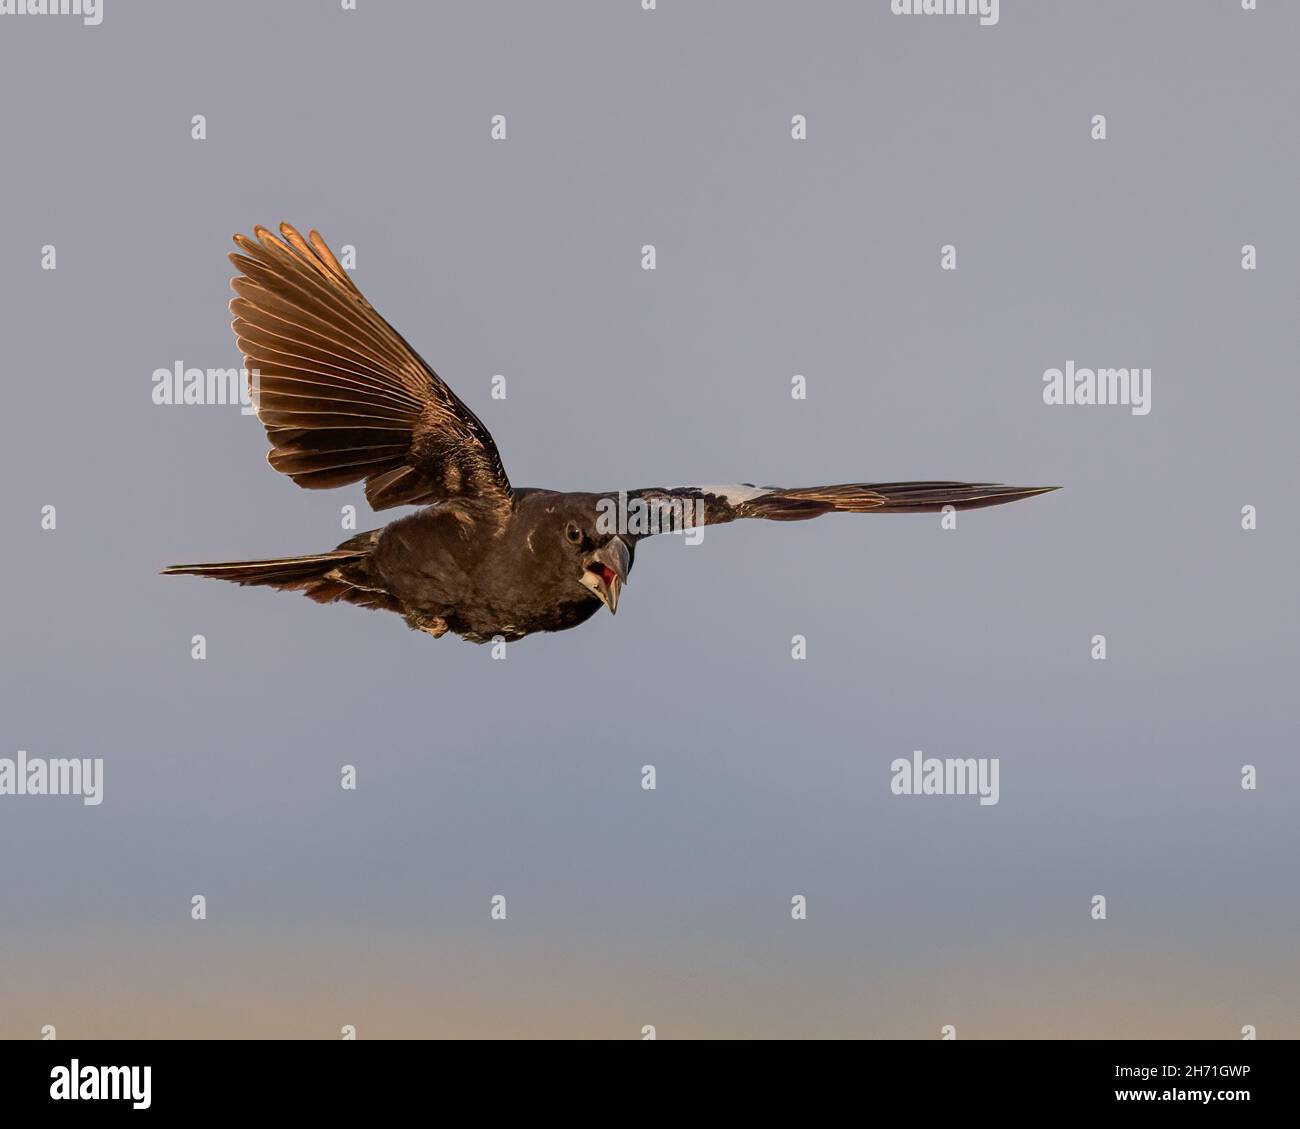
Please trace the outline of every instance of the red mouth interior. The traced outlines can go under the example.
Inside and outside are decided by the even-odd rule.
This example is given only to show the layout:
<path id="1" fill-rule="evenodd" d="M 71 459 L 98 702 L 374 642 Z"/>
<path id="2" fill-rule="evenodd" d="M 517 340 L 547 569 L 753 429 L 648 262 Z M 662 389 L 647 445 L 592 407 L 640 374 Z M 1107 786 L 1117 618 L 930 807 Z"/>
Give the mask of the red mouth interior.
<path id="1" fill-rule="evenodd" d="M 598 576 L 604 584 L 606 588 L 610 588 L 617 575 L 614 570 L 602 563 L 598 562 L 594 562 L 588 566 L 588 571 L 592 572 Z"/>

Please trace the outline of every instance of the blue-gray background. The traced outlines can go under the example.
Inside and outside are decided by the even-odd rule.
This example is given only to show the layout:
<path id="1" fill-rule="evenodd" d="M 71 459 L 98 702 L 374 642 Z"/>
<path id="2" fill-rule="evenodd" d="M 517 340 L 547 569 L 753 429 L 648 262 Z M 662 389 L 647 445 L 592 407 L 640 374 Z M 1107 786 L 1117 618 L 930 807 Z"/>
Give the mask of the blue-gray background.
<path id="1" fill-rule="evenodd" d="M 108 3 L 99 28 L 73 18 L 1 17 L 0 307 L 5 327 L 3 755 L 104 757 L 105 802 L 0 797 L 0 1035 L 125 1035 L 413 1035 L 764 1036 L 1030 1036 L 1299 1035 L 1295 457 L 1300 83 L 1293 77 L 1300 7 L 1275 2 L 1003 2 L 1000 22 L 891 16 L 888 2 L 432 3 Z M 492 429 L 516 484 L 585 489 L 742 480 L 791 484 L 948 477 L 1066 486 L 1051 497 L 963 516 L 955 532 L 928 516 L 747 524 L 644 546 L 617 619 L 491 651 L 410 632 L 393 616 L 155 573 L 164 563 L 308 552 L 337 544 L 343 504 L 377 527 L 358 489 L 307 493 L 268 469 L 261 426 L 232 408 L 153 406 L 153 369 L 238 365 L 226 314 L 229 235 L 283 219 L 358 248 L 356 281 Z M 889 763 L 912 753 L 1001 758 L 1001 802 L 891 796 Z M 1041 373 L 1065 364 L 1153 368 L 1153 411 L 1043 405 Z M 1240 270 L 1241 244 L 1259 246 L 1259 271 Z M 357 765 L 359 790 L 340 790 L 341 765 Z M 1109 140 L 1089 139 L 1094 113 L 1108 115 Z M 938 269 L 944 243 L 957 245 L 958 271 Z M 794 113 L 808 115 L 809 140 L 790 140 Z M 208 897 L 208 921 L 189 920 L 194 893 Z M 642 244 L 658 247 L 658 270 L 640 270 Z M 792 895 L 808 897 L 808 921 L 790 920 Z M 489 919 L 492 895 L 508 897 L 508 920 Z M 791 661 L 791 635 L 807 636 L 808 660 Z M 1107 635 L 1109 659 L 1090 659 L 1092 635 Z M 57 531 L 40 530 L 41 506 L 57 506 Z"/>

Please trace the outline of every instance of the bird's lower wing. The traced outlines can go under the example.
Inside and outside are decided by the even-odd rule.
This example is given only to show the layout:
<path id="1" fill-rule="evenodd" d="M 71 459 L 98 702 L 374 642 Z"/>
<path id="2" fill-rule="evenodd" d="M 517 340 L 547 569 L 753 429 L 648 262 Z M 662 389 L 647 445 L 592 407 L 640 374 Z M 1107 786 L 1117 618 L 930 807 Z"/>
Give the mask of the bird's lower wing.
<path id="1" fill-rule="evenodd" d="M 1020 487 L 997 484 L 944 481 L 917 481 L 889 483 L 854 483 L 800 488 L 756 487 L 748 484 L 667 488 L 656 487 L 630 491 L 620 496 L 630 509 L 658 510 L 660 519 L 653 532 L 676 531 L 672 519 L 678 518 L 685 529 L 702 524 L 719 524 L 743 518 L 757 518 L 782 521 L 806 520 L 831 512 L 868 513 L 915 513 L 943 511 L 946 507 L 962 510 L 1003 504 L 1051 491 L 1057 487 Z"/>

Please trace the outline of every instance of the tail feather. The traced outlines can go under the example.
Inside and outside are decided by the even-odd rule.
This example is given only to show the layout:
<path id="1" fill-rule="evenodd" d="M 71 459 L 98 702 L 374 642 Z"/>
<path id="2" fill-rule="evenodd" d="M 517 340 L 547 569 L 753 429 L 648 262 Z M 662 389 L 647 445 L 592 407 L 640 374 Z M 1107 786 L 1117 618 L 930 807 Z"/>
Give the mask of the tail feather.
<path id="1" fill-rule="evenodd" d="M 315 601 L 326 603 L 342 600 L 370 608 L 401 611 L 401 604 L 369 577 L 365 564 L 378 533 L 373 531 L 353 538 L 332 551 L 296 557 L 174 565 L 164 568 L 161 575 L 191 575 L 224 580 L 243 585 L 262 585 L 284 590 L 300 590 Z"/>
<path id="2" fill-rule="evenodd" d="M 310 581 L 324 578 L 328 572 L 345 564 L 355 563 L 365 558 L 365 552 L 335 550 L 330 552 L 305 556 L 255 560 L 176 565 L 168 566 L 162 570 L 162 575 L 192 575 L 226 580 L 243 585 L 268 585 L 280 588 L 297 588 Z"/>

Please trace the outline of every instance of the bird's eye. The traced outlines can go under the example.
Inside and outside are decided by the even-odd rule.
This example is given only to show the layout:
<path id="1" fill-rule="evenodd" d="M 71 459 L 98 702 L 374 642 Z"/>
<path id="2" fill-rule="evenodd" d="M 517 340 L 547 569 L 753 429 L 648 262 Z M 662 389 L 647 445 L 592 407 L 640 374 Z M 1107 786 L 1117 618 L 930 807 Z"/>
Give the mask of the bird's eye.
<path id="1" fill-rule="evenodd" d="M 576 544 L 581 542 L 582 538 L 582 532 L 574 522 L 569 522 L 566 528 L 566 536 L 569 542 Z"/>

